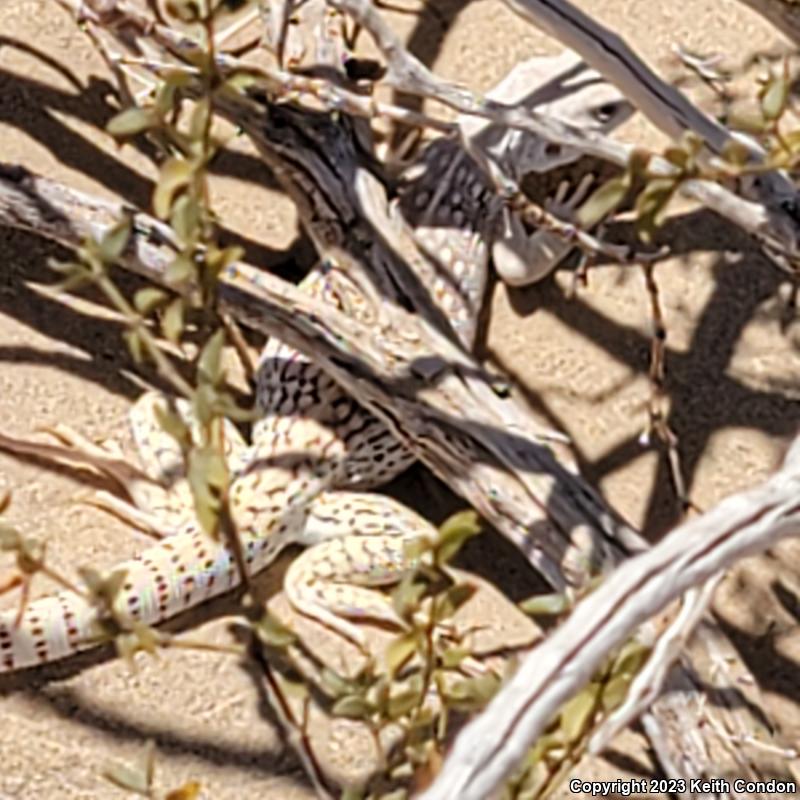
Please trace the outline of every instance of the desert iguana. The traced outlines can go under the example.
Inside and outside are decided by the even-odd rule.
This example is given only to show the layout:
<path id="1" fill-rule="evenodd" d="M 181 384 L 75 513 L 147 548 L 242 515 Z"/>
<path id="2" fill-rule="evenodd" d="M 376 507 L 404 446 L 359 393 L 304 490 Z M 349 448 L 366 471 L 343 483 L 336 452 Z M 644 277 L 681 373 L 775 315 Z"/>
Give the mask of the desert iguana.
<path id="1" fill-rule="evenodd" d="M 293 606 L 361 644 L 362 632 L 345 618 L 364 617 L 399 623 L 386 597 L 371 587 L 395 581 L 412 566 L 404 561 L 404 543 L 410 538 L 432 536 L 428 522 L 389 497 L 341 490 L 377 486 L 402 471 L 413 460 L 384 426 L 339 389 L 324 372 L 278 342 L 269 341 L 263 353 L 259 373 L 258 401 L 262 416 L 253 431 L 253 446 L 247 447 L 230 425 L 226 433 L 233 477 L 229 502 L 252 573 L 264 568 L 291 542 L 310 546 L 290 567 L 285 584 Z M 270 159 L 291 195 L 302 203 L 318 204 L 309 232 L 326 260 L 303 281 L 303 288 L 357 316 L 367 313 L 359 289 L 336 263 L 335 224 L 373 223 L 369 263 L 378 263 L 399 250 L 431 292 L 464 346 L 470 348 L 485 287 L 489 251 L 502 252 L 548 256 L 517 281 L 535 280 L 546 274 L 564 253 L 554 252 L 549 234 L 521 238 L 522 226 L 512 227 L 488 180 L 453 141 L 434 142 L 400 181 L 399 200 L 386 220 L 385 210 L 368 198 L 382 187 L 373 175 L 357 166 L 353 140 L 327 116 L 278 107 L 270 110 L 267 139 L 283 160 Z M 113 623 L 122 628 L 135 621 L 153 625 L 235 586 L 239 577 L 231 554 L 198 531 L 178 449 L 155 421 L 156 396 L 148 393 L 132 408 L 131 421 L 143 469 L 131 469 L 61 426 L 57 432 L 76 448 L 72 460 L 84 461 L 116 478 L 127 491 L 134 505 L 114 502 L 114 510 L 169 537 L 117 568 L 127 573 L 113 604 Z M 0 616 L 0 673 L 53 661 L 93 645 L 109 620 L 82 596 L 63 593 L 30 603 L 17 627 L 14 611 Z M 546 104 L 547 110 L 574 122 L 607 131 L 630 114 L 630 107 L 616 91 L 587 71 L 582 83 Z M 571 151 L 552 152 L 525 138 L 505 141 L 502 134 L 461 121 L 469 136 L 495 138 L 488 155 L 506 160 L 517 174 L 563 164 L 579 156 Z M 573 56 L 524 62 L 497 90 L 496 99 L 518 99 L 521 85 L 537 85 L 546 76 L 551 89 L 567 75 L 581 75 Z M 318 193 L 327 169 L 351 171 L 360 200 L 361 218 L 339 198 Z M 343 152 L 323 150 L 313 138 L 316 127 L 340 144 Z M 46 447 L 3 438 L 6 449 L 47 452 Z M 342 186 L 341 174 L 326 185 Z"/>

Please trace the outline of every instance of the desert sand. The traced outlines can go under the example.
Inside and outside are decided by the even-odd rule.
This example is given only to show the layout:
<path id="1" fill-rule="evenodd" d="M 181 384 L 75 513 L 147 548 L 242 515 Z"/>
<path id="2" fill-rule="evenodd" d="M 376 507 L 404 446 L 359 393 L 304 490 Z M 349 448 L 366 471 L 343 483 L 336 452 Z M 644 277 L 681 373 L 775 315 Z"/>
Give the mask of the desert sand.
<path id="1" fill-rule="evenodd" d="M 136 759 L 149 737 L 158 742 L 158 786 L 164 790 L 196 777 L 209 798 L 311 798 L 313 794 L 296 759 L 262 714 L 262 701 L 248 676 L 224 655 L 169 651 L 156 660 L 141 658 L 134 674 L 119 660 L 48 673 L 49 681 L 32 681 L 0 699 L 0 798 L 117 798 L 128 796 L 105 781 L 100 772 L 111 761 Z M 671 414 L 692 499 L 702 510 L 771 474 L 800 421 L 800 326 L 786 304 L 786 281 L 743 234 L 708 212 L 680 208 L 661 234 L 675 253 L 657 268 L 668 328 L 668 386 Z M 572 438 L 585 474 L 623 515 L 655 541 L 681 516 L 661 454 L 638 443 L 646 418 L 649 308 L 640 271 L 599 264 L 575 298 L 569 297 L 573 273 L 565 267 L 538 286 L 523 290 L 494 289 L 483 348 L 517 380 L 534 405 Z M 0 430 L 27 437 L 38 427 L 64 421 L 91 438 L 127 441 L 126 411 L 140 390 L 116 320 L 88 295 L 69 305 L 41 288 L 52 282 L 46 259 L 66 254 L 33 236 L 0 228 L 4 264 L 0 278 Z M 7 0 L 0 8 L 0 158 L 102 195 L 123 196 L 146 207 L 154 173 L 151 163 L 130 146 L 119 150 L 102 129 L 109 116 L 107 71 L 83 34 L 52 0 Z M 783 745 L 800 748 L 800 542 L 789 543 L 742 564 L 719 589 L 714 610 L 761 686 L 765 708 Z M 704 54 L 721 53 L 733 68 L 758 53 L 789 48 L 774 28 L 734 0 L 707 0 L 657 4 L 624 0 L 585 0 L 579 5 L 620 33 L 647 62 L 668 78 L 682 73 L 671 47 L 677 44 Z M 0 455 L 0 489 L 14 493 L 8 521 L 48 539 L 48 556 L 69 571 L 87 562 L 104 568 L 141 550 L 147 541 L 98 510 L 74 502 L 88 487 L 61 470 Z M 485 90 L 521 58 L 561 49 L 494 0 L 477 3 L 443 0 L 434 15 L 392 15 L 416 54 L 445 76 Z M 299 261 L 309 262 L 291 205 L 241 153 L 221 158 L 213 187 L 218 210 L 232 231 L 244 237 L 250 262 L 274 267 L 290 245 Z M 651 775 L 653 768 L 641 736 L 626 733 L 605 756 L 582 765 L 583 776 Z M 399 495 L 429 498 L 420 509 L 437 521 L 458 504 L 420 468 L 400 481 Z M 494 576 L 517 596 L 524 596 L 531 578 L 507 547 Z M 638 116 L 620 135 L 657 148 L 664 140 Z M 217 619 L 202 626 L 203 637 L 226 640 L 226 623 Z M 701 86 L 690 92 L 704 108 L 713 108 L 713 95 Z M 35 584 L 36 595 L 53 590 L 43 578 Z M 476 545 L 494 554 L 494 539 Z"/>

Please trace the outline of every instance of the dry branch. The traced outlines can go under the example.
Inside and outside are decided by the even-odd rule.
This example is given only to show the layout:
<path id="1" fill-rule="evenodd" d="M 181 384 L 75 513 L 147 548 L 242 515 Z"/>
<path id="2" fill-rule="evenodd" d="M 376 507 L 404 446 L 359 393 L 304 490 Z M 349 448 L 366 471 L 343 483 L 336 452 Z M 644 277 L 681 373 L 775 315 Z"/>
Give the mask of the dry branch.
<path id="1" fill-rule="evenodd" d="M 585 685 L 611 649 L 623 642 L 642 623 L 691 588 L 701 584 L 748 555 L 762 552 L 782 539 L 800 534 L 800 437 L 790 448 L 781 470 L 757 488 L 727 498 L 709 512 L 677 528 L 658 545 L 625 563 L 585 600 L 580 603 L 564 623 L 528 655 L 511 681 L 501 690 L 484 713 L 468 725 L 459 736 L 449 759 L 432 787 L 419 800 L 484 800 L 511 773 L 561 705 Z"/>
<path id="2" fill-rule="evenodd" d="M 699 135 L 713 154 L 719 155 L 733 139 L 732 134 L 698 109 L 678 90 L 662 81 L 635 54 L 623 40 L 564 0 L 506 0 L 509 7 L 579 53 L 588 63 L 616 85 L 664 132 L 676 139 L 689 130 Z M 466 114 L 474 114 L 511 127 L 529 131 L 548 140 L 575 147 L 591 155 L 622 165 L 626 164 L 633 149 L 600 135 L 549 119 L 523 108 L 511 107 L 479 97 L 467 89 L 440 79 L 405 49 L 399 37 L 383 20 L 369 0 L 329 0 L 330 4 L 348 14 L 370 32 L 389 64 L 388 83 L 409 93 L 436 99 Z M 796 191 L 785 176 L 775 171 L 741 182 L 750 200 L 744 199 L 711 181 L 691 180 L 681 184 L 681 192 L 723 216 L 790 260 L 800 256 L 800 220 Z M 654 157 L 649 164 L 652 172 L 667 175 L 674 174 L 674 167 L 662 158 Z M 746 143 L 755 162 L 763 161 L 763 151 L 755 141 L 748 139 Z"/>
<path id="3" fill-rule="evenodd" d="M 496 528 L 519 546 L 534 565 L 558 588 L 584 585 L 594 571 L 608 572 L 630 553 L 645 553 L 647 548 L 636 532 L 617 518 L 578 475 L 567 452 L 555 452 L 556 444 L 514 397 L 499 397 L 480 365 L 423 318 L 388 304 L 377 304 L 375 328 L 363 325 L 271 276 L 244 265 L 234 265 L 218 287 L 221 304 L 233 316 L 270 335 L 275 335 L 313 360 L 390 427 L 397 437 L 438 475 L 471 502 Z M 665 770 L 676 777 L 717 774 L 720 750 L 730 749 L 740 774 L 758 777 L 758 769 L 741 745 L 713 741 L 750 733 L 758 725 L 728 692 L 706 705 L 694 702 L 706 688 L 701 678 L 678 667 L 668 677 L 670 691 L 643 720 Z M 543 119 L 522 109 L 479 100 L 469 92 L 440 81 L 410 56 L 365 0 L 342 0 L 331 4 L 355 15 L 375 35 L 389 61 L 391 80 L 403 88 L 443 100 L 459 110 L 506 123 L 620 163 L 626 162 L 629 150 L 607 139 Z M 50 182 L 11 170 L 0 176 L 0 222 L 40 234 L 74 248 L 88 232 L 97 239 L 113 222 L 121 206 L 93 199 Z M 682 189 L 762 239 L 792 255 L 796 254 L 797 221 L 775 207 L 771 193 L 766 202 L 749 202 L 709 181 L 688 181 Z M 134 214 L 135 232 L 123 265 L 161 283 L 172 254 L 170 229 L 144 215 Z M 100 28 L 106 26 L 134 49 L 155 30 L 135 25 L 133 39 L 125 39 L 121 27 L 128 4 L 112 1 L 101 15 L 96 4 L 83 7 Z M 727 689 L 735 685 L 728 668 L 739 663 L 728 641 L 708 623 L 703 623 L 701 642 L 725 676 Z M 357 276 L 368 279 L 371 265 L 360 263 L 352 253 L 336 251 L 337 260 Z M 161 31 L 160 44 L 178 57 L 187 44 L 183 35 Z M 277 73 L 269 77 L 285 93 L 288 77 Z M 302 90 L 324 98 L 324 86 L 308 84 Z M 644 636 L 652 640 L 657 632 L 646 625 Z M 268 140 L 258 142 L 263 153 L 271 148 Z M 405 273 L 390 276 L 402 286 Z M 75 0 L 58 0 L 74 10 Z M 672 169 L 665 162 L 656 160 L 662 170 Z M 655 86 L 645 78 L 645 89 Z M 505 770 L 513 754 L 502 763 Z"/>
<path id="4" fill-rule="evenodd" d="M 349 392 L 389 425 L 399 438 L 438 475 L 473 504 L 499 530 L 513 540 L 555 586 L 565 586 L 565 574 L 581 584 L 591 572 L 589 565 L 605 572 L 625 558 L 625 553 L 645 551 L 646 545 L 630 527 L 622 523 L 579 476 L 563 453 L 556 459 L 527 413 L 513 398 L 502 399 L 495 394 L 480 367 L 419 318 L 396 309 L 389 325 L 373 329 L 349 318 L 275 278 L 240 263 L 221 282 L 219 297 L 231 315 L 267 334 L 276 335 L 320 364 Z M 677 776 L 714 775 L 722 752 L 731 750 L 740 774 L 758 776 L 758 769 L 741 745 L 715 744 L 720 729 L 733 737 L 751 736 L 758 724 L 732 696 L 733 670 L 741 666 L 737 654 L 718 630 L 707 624 L 700 639 L 713 662 L 722 668 L 721 686 L 729 689 L 707 705 L 696 700 L 708 685 L 684 670 L 671 670 L 669 691 L 643 720 L 666 773 Z M 73 248 L 88 231 L 98 236 L 111 224 L 120 207 L 15 169 L 0 174 L 0 223 L 31 231 Z M 135 215 L 133 237 L 122 264 L 159 283 L 172 256 L 159 224 L 143 214 Z M 431 356 L 419 359 L 421 341 Z"/>
<path id="5" fill-rule="evenodd" d="M 594 67 L 619 86 L 666 134 L 677 137 L 687 130 L 698 132 L 714 153 L 720 153 L 732 135 L 693 106 L 678 90 L 664 83 L 617 37 L 562 0 L 508 2 L 514 9 L 580 53 Z M 410 93 L 435 99 L 463 113 L 475 115 L 578 149 L 590 155 L 624 166 L 634 148 L 612 139 L 544 116 L 520 106 L 509 106 L 479 96 L 468 89 L 440 79 L 410 53 L 369 0 L 328 0 L 329 4 L 352 17 L 372 35 L 390 67 L 384 83 Z M 769 173 L 744 183 L 754 197 L 746 199 L 709 180 L 687 180 L 682 183 L 679 191 L 737 225 L 764 244 L 782 267 L 800 256 L 800 222 L 796 210 L 796 194 L 790 183 L 778 173 Z M 197 51 L 200 45 L 184 34 L 153 22 L 125 0 L 102 4 L 97 0 L 55 0 L 79 18 L 108 30 L 137 52 L 139 39 L 151 36 L 178 59 Z M 249 67 L 277 91 L 295 91 L 312 95 L 334 107 L 359 115 L 375 112 L 406 122 L 447 129 L 448 124 L 363 97 L 336 86 L 278 70 Z M 649 167 L 654 174 L 673 175 L 676 168 L 664 159 L 654 155 Z M 223 53 L 217 55 L 220 73 L 242 68 L 242 62 Z M 758 144 L 750 142 L 754 158 L 760 158 Z M 611 45 L 613 57 L 605 53 Z"/>

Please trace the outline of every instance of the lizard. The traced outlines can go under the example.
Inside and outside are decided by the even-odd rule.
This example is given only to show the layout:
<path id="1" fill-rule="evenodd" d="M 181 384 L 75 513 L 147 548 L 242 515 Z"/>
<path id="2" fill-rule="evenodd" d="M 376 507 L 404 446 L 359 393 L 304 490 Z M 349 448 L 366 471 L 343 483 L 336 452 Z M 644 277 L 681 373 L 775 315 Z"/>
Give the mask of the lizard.
<path id="1" fill-rule="evenodd" d="M 677 736 L 673 735 L 667 743 L 673 745 L 676 743 L 684 748 L 684 752 L 675 752 L 674 746 L 671 753 L 668 746 L 663 757 L 659 749 L 659 757 L 667 759 L 661 763 L 666 763 L 669 774 L 675 773 L 680 774 L 699 774 L 703 772 L 709 764 L 714 762 L 709 761 L 708 754 L 703 752 L 697 753 L 698 752 L 687 753 L 684 745 L 683 745 L 685 737 L 679 733 Z M 668 721 L 671 719 L 686 719 L 678 729 L 684 732 L 691 731 L 700 729 L 694 721 L 691 713 L 687 715 L 681 711 L 680 702 L 681 698 L 677 697 L 678 705 L 672 704 L 669 708 L 665 709 Z M 513 518 L 527 519 L 527 511 L 519 505 L 505 516 L 513 523 Z M 373 404 L 376 408 L 383 409 L 384 404 L 388 409 L 393 407 L 391 403 L 372 403 L 372 398 L 371 396 L 364 401 L 372 407 Z M 570 505 L 574 502 L 580 504 L 582 495 L 569 494 L 569 499 L 559 498 Z M 260 285 L 260 281 L 248 272 L 247 275 L 243 275 L 244 280 L 248 282 L 252 282 L 256 288 Z M 501 513 L 498 517 L 498 513 L 489 513 L 490 518 L 497 520 L 501 526 L 506 520 Z M 243 312 L 244 318 L 249 319 L 248 311 L 244 304 L 230 306 L 235 307 Z M 676 764 L 682 765 L 685 763 L 690 764 L 687 773 L 682 773 L 682 769 L 675 769 Z M 457 475 L 457 472 L 453 472 L 454 467 L 452 464 L 446 463 L 447 469 L 443 469 L 446 474 L 449 468 L 450 474 Z M 565 512 L 562 504 L 560 507 L 555 509 L 555 513 L 563 518 Z M 339 374 L 326 362 L 326 369 L 332 374 Z M 705 722 L 706 717 L 704 712 L 700 709 L 699 714 L 701 722 Z M 355 383 L 352 381 L 346 381 L 341 378 L 337 378 L 345 385 L 350 386 Z M 260 325 L 255 326 L 270 329 L 270 333 L 274 333 L 274 326 Z M 525 496 L 529 503 L 531 494 L 537 499 L 535 492 L 530 492 Z M 407 424 L 412 430 L 416 430 L 420 427 L 408 422 Z M 659 743 L 659 735 L 654 733 L 654 742 Z M 254 307 L 252 310 L 254 315 L 259 314 L 259 309 Z M 705 738 L 701 734 L 700 738 L 705 747 Z M 665 698 L 665 702 L 669 701 L 673 696 L 669 695 Z M 351 391 L 358 389 L 357 381 Z M 68 237 L 63 237 L 69 242 L 74 241 Z M 280 304 L 276 307 L 273 303 L 273 307 L 280 309 Z M 416 451 L 423 448 L 415 447 Z M 696 687 L 696 681 L 691 684 Z M 293 337 L 296 342 L 298 337 Z M 308 218 L 304 222 L 309 223 Z M 521 497 L 515 499 L 521 501 Z M 569 517 L 570 521 L 575 517 Z M 670 729 L 675 725 L 669 725 Z M 482 477 L 479 472 L 478 478 Z M 284 322 L 287 326 L 289 322 Z M 302 341 L 302 336 L 298 339 Z M 693 765 L 697 765 L 696 770 Z M 253 316 L 254 321 L 257 317 Z M 513 534 L 510 538 L 514 539 Z M 672 761 L 673 755 L 675 760 Z M 565 482 L 569 483 L 569 479 Z M 389 417 L 388 412 L 386 417 Z M 469 455 L 469 450 L 466 454 Z M 284 317 L 277 317 L 281 319 Z M 695 750 L 698 748 L 691 748 Z M 480 465 L 475 466 L 480 467 Z"/>
<path id="2" fill-rule="evenodd" d="M 231 489 L 232 514 L 242 535 L 249 566 L 254 572 L 271 563 L 278 551 L 294 541 L 313 546 L 295 562 L 286 586 L 293 604 L 359 644 L 362 635 L 342 617 L 361 615 L 398 623 L 387 602 L 369 587 L 341 586 L 365 570 L 375 584 L 397 580 L 403 569 L 400 545 L 407 536 L 432 536 L 430 525 L 405 507 L 381 495 L 343 492 L 342 487 L 371 488 L 401 472 L 413 459 L 379 421 L 366 412 L 319 369 L 273 339 L 264 349 L 258 374 L 258 401 L 261 417 L 253 430 L 253 447 L 245 447 L 230 428 L 227 434 L 235 477 Z M 180 480 L 169 499 L 144 487 L 158 486 L 179 469 L 174 452 L 152 419 L 157 399 L 147 394 L 132 410 L 132 425 L 144 471 L 121 474 L 108 459 L 62 427 L 56 432 L 97 468 L 115 475 L 134 501 L 128 518 L 170 537 L 120 567 L 128 574 L 114 605 L 120 615 L 150 625 L 232 587 L 238 578 L 230 553 L 206 540 L 189 513 L 188 490 Z M 462 261 L 445 258 L 433 265 L 419 258 L 414 265 L 428 279 L 464 347 L 469 348 L 474 338 L 477 312 L 485 287 L 490 237 L 502 239 L 502 203 L 493 199 L 490 183 L 475 164 L 460 158 L 455 142 L 447 141 L 447 150 L 435 141 L 420 157 L 427 169 L 404 173 L 392 214 L 420 207 L 425 185 L 441 186 L 437 169 L 448 157 L 457 164 L 448 198 L 429 198 L 426 221 L 440 225 L 448 219 L 459 246 L 467 245 Z M 55 660 L 92 644 L 99 614 L 77 595 L 61 595 L 31 603 L 17 628 L 11 624 L 12 614 L 0 618 L 0 672 Z M 589 77 L 590 92 L 566 93 L 566 101 L 551 103 L 564 117 L 608 129 L 629 115 L 625 100 L 596 77 Z M 303 288 L 358 315 L 359 291 L 336 266 L 324 261 L 303 283 Z M 316 124 L 329 129 L 331 118 L 282 108 L 273 112 L 272 144 L 291 133 L 308 136 Z M 544 153 L 528 143 L 514 167 L 519 170 L 560 164 L 577 158 L 574 152 Z M 567 62 L 563 57 L 523 63 L 528 85 L 547 74 L 552 82 L 561 81 Z M 440 230 L 422 224 L 413 232 L 413 216 L 403 228 L 395 215 L 390 228 L 399 240 L 409 232 L 423 245 L 434 234 L 447 257 Z M 353 153 L 339 153 L 321 168 L 345 169 L 356 162 Z M 303 456 L 289 467 L 272 467 L 275 460 L 295 458 Z M 369 562 L 377 553 L 387 566 L 382 572 Z M 459 212 L 458 194 L 475 202 Z M 7 437 L 2 440 L 7 449 L 25 449 Z M 305 142 L 304 158 L 320 153 Z M 337 140 L 346 148 L 355 138 L 338 136 Z M 553 265 L 548 263 L 535 274 L 544 275 Z M 319 569 L 328 570 L 328 580 L 320 580 Z M 329 572 L 332 564 L 348 573 Z M 126 512 L 121 501 L 113 510 Z M 367 559 L 358 565 L 357 552 Z M 351 534 L 356 518 L 358 535 Z"/>
<path id="3" fill-rule="evenodd" d="M 401 174 L 399 201 L 403 218 L 413 228 L 416 241 L 435 258 L 451 257 L 447 270 L 457 275 L 461 260 L 490 260 L 502 281 L 518 288 L 542 280 L 572 250 L 572 244 L 554 233 L 540 230 L 528 235 L 517 215 L 513 213 L 495 192 L 487 192 L 486 173 L 498 187 L 510 181 L 518 185 L 526 175 L 545 172 L 573 162 L 582 154 L 570 146 L 556 143 L 476 117 L 462 114 L 456 120 L 466 147 L 461 147 L 456 140 L 441 137 L 430 144 L 422 159 Z M 520 104 L 558 121 L 571 123 L 587 131 L 607 133 L 622 125 L 635 111 L 623 95 L 569 50 L 553 56 L 538 56 L 522 62 L 485 95 L 488 99 L 509 104 Z M 567 219 L 585 198 L 593 177 L 586 174 L 567 201 L 568 182 L 563 182 L 549 204 L 556 216 Z M 486 287 L 468 284 L 473 308 L 480 303 Z M 467 220 L 480 220 L 481 227 L 471 230 Z M 484 169 L 475 170 L 474 157 Z M 486 275 L 486 270 L 475 271 L 475 275 Z M 474 252 L 484 246 L 487 252 Z"/>

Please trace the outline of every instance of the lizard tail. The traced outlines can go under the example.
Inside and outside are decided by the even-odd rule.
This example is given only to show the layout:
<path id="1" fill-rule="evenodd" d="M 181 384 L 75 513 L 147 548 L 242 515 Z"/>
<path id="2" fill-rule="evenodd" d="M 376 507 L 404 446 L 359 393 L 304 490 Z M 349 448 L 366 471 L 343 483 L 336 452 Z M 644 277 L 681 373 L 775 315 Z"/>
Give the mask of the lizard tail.
<path id="1" fill-rule="evenodd" d="M 20 617 L 17 608 L 0 613 L 0 674 L 50 663 L 113 640 L 116 634 L 132 630 L 138 625 L 156 625 L 184 611 L 231 589 L 239 583 L 239 575 L 231 552 L 199 531 L 178 533 L 146 550 L 140 555 L 115 567 L 110 575 L 118 574 L 118 586 L 106 603 L 100 598 L 66 591 L 28 603 Z M 263 563 L 266 541 L 249 536 L 244 542 L 248 562 L 254 572 Z M 112 577 L 106 579 L 106 585 L 114 584 Z"/>

